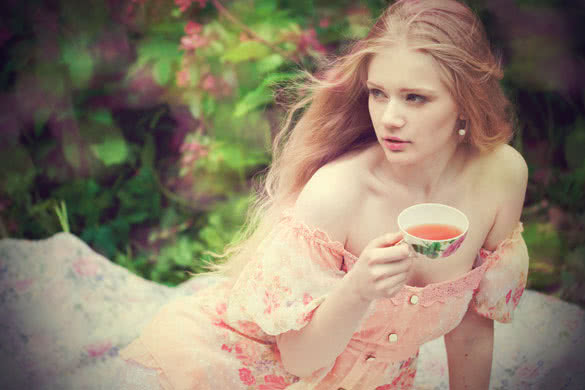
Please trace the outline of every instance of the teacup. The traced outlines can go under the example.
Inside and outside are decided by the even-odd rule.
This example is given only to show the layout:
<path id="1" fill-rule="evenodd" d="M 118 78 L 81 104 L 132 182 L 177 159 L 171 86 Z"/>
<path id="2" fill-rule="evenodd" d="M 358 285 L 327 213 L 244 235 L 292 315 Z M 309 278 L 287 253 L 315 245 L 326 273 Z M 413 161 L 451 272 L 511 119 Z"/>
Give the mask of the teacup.
<path id="1" fill-rule="evenodd" d="M 464 213 L 453 207 L 437 203 L 422 203 L 404 209 L 399 215 L 397 219 L 399 228 L 403 235 L 403 239 L 410 247 L 415 252 L 431 259 L 444 258 L 449 256 L 456 252 L 463 242 L 467 234 L 469 223 L 468 219 Z"/>

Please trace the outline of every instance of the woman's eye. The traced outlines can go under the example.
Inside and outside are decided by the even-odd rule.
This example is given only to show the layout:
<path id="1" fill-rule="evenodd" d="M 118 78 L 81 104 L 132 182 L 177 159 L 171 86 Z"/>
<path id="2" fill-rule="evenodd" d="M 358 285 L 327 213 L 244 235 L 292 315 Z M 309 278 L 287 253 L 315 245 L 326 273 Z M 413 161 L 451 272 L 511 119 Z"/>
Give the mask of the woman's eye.
<path id="1" fill-rule="evenodd" d="M 382 91 L 378 89 L 372 88 L 373 89 L 369 89 L 369 93 L 372 97 L 377 98 L 383 97 L 384 95 Z"/>
<path id="2" fill-rule="evenodd" d="M 427 98 L 421 95 L 413 94 L 408 94 L 406 98 L 407 101 L 418 103 L 423 103 L 427 101 Z"/>

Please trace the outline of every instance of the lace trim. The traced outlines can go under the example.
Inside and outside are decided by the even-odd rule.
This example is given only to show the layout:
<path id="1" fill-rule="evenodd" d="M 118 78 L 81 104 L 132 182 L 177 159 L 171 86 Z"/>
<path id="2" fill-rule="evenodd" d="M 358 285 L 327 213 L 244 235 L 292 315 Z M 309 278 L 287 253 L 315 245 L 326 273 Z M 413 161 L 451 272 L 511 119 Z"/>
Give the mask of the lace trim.
<path id="1" fill-rule="evenodd" d="M 319 229 L 311 227 L 303 222 L 294 217 L 292 206 L 284 211 L 282 220 L 286 225 L 305 238 L 322 246 L 343 257 L 348 257 L 353 260 L 353 262 L 357 261 L 357 257 L 356 257 L 345 249 L 344 244 L 338 241 L 332 240 L 326 232 Z"/>
<path id="2" fill-rule="evenodd" d="M 412 295 L 417 295 L 422 306 L 427 307 L 437 302 L 445 303 L 455 297 L 463 297 L 468 291 L 477 289 L 486 270 L 490 268 L 501 259 L 501 253 L 514 245 L 522 239 L 523 225 L 520 221 L 512 234 L 498 245 L 494 251 L 490 251 L 484 248 L 480 248 L 479 255 L 481 264 L 464 274 L 452 280 L 429 284 L 423 287 L 418 287 L 406 285 L 390 300 L 394 305 L 401 305 L 408 301 Z M 283 211 L 283 222 L 309 240 L 317 243 L 346 258 L 349 269 L 359 258 L 347 250 L 341 242 L 332 240 L 326 232 L 319 229 L 311 227 L 294 217 L 294 207 L 289 207 Z"/>
<path id="3" fill-rule="evenodd" d="M 412 296 L 415 295 L 419 298 L 419 304 L 424 307 L 428 307 L 438 302 L 445 303 L 456 298 L 462 298 L 470 291 L 477 289 L 482 278 L 487 268 L 483 266 L 479 266 L 466 273 L 454 280 L 428 284 L 423 287 L 418 287 L 406 285 L 394 296 L 390 300 L 395 306 L 402 305 L 409 302 Z"/>

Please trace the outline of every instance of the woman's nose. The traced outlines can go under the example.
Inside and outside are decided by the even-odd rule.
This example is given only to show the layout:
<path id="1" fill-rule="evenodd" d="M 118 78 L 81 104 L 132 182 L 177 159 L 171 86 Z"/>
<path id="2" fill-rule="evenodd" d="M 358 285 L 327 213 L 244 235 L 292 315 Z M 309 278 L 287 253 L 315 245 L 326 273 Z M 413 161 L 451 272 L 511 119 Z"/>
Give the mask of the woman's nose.
<path id="1" fill-rule="evenodd" d="M 398 106 L 398 102 L 394 101 L 389 101 L 383 113 L 382 122 L 384 126 L 392 128 L 393 127 L 401 128 L 405 124 L 405 120 L 403 115 L 402 115 Z"/>

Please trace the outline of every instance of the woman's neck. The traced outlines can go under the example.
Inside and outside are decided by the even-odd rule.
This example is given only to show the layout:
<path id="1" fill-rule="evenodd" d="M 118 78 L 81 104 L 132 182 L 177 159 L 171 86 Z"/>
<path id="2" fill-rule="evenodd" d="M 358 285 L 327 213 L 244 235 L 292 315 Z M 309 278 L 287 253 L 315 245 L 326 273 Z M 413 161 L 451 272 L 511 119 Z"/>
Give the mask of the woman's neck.
<path id="1" fill-rule="evenodd" d="M 466 145 L 460 144 L 456 144 L 451 148 L 447 149 L 443 149 L 442 153 L 434 155 L 432 159 L 428 159 L 411 164 L 393 164 L 388 161 L 385 156 L 383 150 L 379 150 L 379 161 L 376 175 L 385 185 L 389 189 L 400 189 L 402 193 L 406 193 L 414 200 L 418 202 L 431 202 L 445 185 L 452 185 L 458 176 L 463 171 L 466 162 L 469 156 L 469 151 Z"/>

